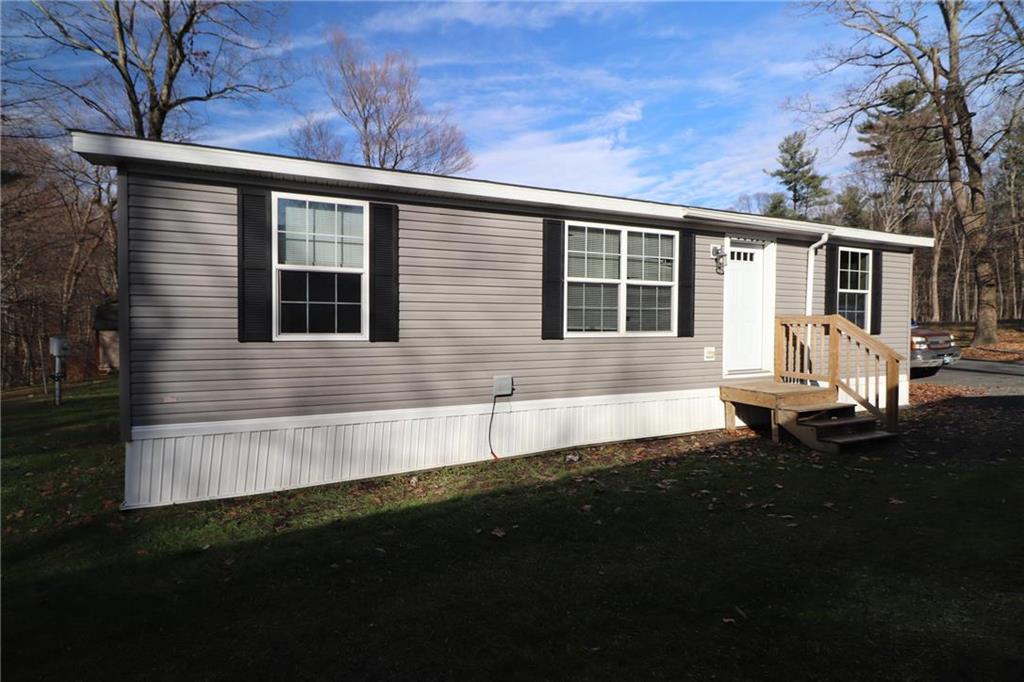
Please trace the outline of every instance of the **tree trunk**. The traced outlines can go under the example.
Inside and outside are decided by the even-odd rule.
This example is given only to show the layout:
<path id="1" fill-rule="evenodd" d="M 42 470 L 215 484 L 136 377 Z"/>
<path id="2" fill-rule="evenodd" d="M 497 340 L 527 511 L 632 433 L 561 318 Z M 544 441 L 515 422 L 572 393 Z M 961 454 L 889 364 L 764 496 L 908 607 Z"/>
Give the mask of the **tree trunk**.
<path id="1" fill-rule="evenodd" d="M 946 155 L 948 178 L 959 220 L 973 265 L 974 283 L 977 293 L 975 310 L 976 322 L 972 346 L 990 345 L 997 342 L 998 317 L 997 312 L 997 296 L 992 253 L 987 230 L 987 212 L 983 168 L 984 158 L 974 138 L 973 119 L 961 77 L 960 49 L 961 29 L 959 18 L 962 5 L 957 2 L 942 2 L 940 6 L 948 39 L 948 67 L 946 71 L 946 87 L 939 105 L 943 144 Z M 961 163 L 961 154 L 966 171 L 966 180 Z"/>
<path id="2" fill-rule="evenodd" d="M 936 236 L 935 248 L 933 249 L 931 267 L 931 321 L 941 321 L 941 311 L 939 281 L 940 276 L 941 256 L 944 236 L 944 232 L 939 232 Z"/>
<path id="3" fill-rule="evenodd" d="M 952 288 L 951 313 L 953 320 L 958 322 L 963 320 L 962 311 L 959 300 L 960 296 L 960 284 L 962 267 L 964 255 L 964 240 L 960 239 L 959 248 L 955 264 L 955 270 Z"/>

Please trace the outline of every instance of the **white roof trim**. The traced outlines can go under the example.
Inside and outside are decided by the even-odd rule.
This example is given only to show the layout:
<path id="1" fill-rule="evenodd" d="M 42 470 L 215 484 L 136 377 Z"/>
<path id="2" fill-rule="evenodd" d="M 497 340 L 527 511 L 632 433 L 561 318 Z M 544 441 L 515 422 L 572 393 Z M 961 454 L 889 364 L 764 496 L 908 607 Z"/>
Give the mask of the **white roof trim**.
<path id="1" fill-rule="evenodd" d="M 857 241 L 904 246 L 932 247 L 932 238 L 892 234 L 816 223 L 670 204 L 453 177 L 394 171 L 197 145 L 149 140 L 75 130 L 71 132 L 73 150 L 91 162 L 111 165 L 124 161 L 131 161 L 181 165 L 215 170 L 284 175 L 299 178 L 312 178 L 344 184 L 453 197 L 476 198 L 499 202 L 584 210 L 672 220 L 695 219 L 774 233 L 816 235 L 826 234 Z"/>

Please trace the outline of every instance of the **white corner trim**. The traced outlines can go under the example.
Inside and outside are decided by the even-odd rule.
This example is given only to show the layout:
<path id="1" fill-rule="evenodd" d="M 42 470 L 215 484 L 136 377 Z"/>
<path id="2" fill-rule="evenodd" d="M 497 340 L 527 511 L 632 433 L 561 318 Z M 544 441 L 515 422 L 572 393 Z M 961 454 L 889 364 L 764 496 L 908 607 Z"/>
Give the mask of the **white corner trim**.
<path id="1" fill-rule="evenodd" d="M 774 233 L 813 236 L 829 233 L 853 241 L 909 247 L 933 247 L 933 238 L 903 235 L 794 220 L 648 201 L 463 178 L 394 171 L 190 144 L 138 139 L 72 129 L 72 149 L 93 163 L 114 164 L 120 161 L 134 161 L 205 168 L 217 171 L 232 171 L 324 180 L 352 186 L 452 197 L 475 198 L 493 201 L 673 220 L 700 220 Z"/>

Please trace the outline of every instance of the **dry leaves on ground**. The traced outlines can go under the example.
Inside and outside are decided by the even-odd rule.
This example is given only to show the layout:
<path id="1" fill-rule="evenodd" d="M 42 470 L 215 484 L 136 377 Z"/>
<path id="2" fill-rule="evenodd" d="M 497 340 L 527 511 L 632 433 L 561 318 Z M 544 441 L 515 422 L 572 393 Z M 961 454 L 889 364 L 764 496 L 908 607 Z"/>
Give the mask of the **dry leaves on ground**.
<path id="1" fill-rule="evenodd" d="M 980 388 L 957 386 L 949 386 L 927 383 L 910 383 L 910 404 L 915 405 L 921 405 L 938 402 L 954 398 L 984 395 L 986 390 Z"/>
<path id="2" fill-rule="evenodd" d="M 1024 361 L 1024 330 L 1010 329 L 1003 328 L 998 331 L 999 342 L 994 346 L 980 347 L 976 348 L 965 345 L 962 349 L 963 358 L 977 360 L 1013 362 Z M 962 341 L 966 344 L 970 342 L 969 335 Z"/>

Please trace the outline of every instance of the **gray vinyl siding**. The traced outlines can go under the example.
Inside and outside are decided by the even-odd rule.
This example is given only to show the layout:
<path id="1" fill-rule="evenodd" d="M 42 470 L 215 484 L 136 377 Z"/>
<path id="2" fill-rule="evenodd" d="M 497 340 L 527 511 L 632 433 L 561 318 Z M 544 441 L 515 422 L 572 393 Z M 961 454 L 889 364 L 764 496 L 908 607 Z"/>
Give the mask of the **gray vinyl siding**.
<path id="1" fill-rule="evenodd" d="M 132 176 L 129 194 L 130 220 L 129 270 L 131 275 L 132 405 L 135 425 L 145 425 L 489 402 L 493 375 L 512 374 L 516 380 L 516 398 L 527 399 L 613 394 L 706 387 L 722 372 L 719 362 L 703 362 L 703 346 L 720 344 L 721 282 L 709 258 L 698 258 L 695 338 L 618 338 L 541 341 L 541 219 L 408 205 L 400 206 L 400 343 L 295 341 L 245 344 L 237 342 L 236 189 Z M 712 238 L 697 238 L 698 253 L 707 255 Z"/>
<path id="2" fill-rule="evenodd" d="M 796 243 L 781 241 L 777 244 L 776 253 L 776 315 L 801 315 L 805 314 L 806 292 L 807 245 Z"/>
<path id="3" fill-rule="evenodd" d="M 541 340 L 541 218 L 414 205 L 400 205 L 400 343 L 352 341 L 283 341 L 272 343 L 237 342 L 237 283 L 236 188 L 132 175 L 128 195 L 132 422 L 135 426 L 483 403 L 490 402 L 493 375 L 512 374 L 516 383 L 515 400 L 618 394 L 714 387 L 721 381 L 722 277 L 716 274 L 708 248 L 722 237 L 698 235 L 696 242 L 695 337 L 641 337 Z M 803 309 L 806 246 L 780 242 L 777 254 L 777 312 L 799 314 Z M 899 261 L 886 262 L 886 278 L 900 275 Z M 716 361 L 703 361 L 703 347 L 716 347 Z M 897 284 L 909 293 L 909 280 Z"/>
<path id="4" fill-rule="evenodd" d="M 882 297 L 882 317 L 879 338 L 886 344 L 905 357 L 909 359 L 909 341 L 911 309 L 913 253 L 885 252 L 883 256 L 883 273 L 884 283 Z M 907 367 L 901 367 L 901 371 L 906 371 Z"/>

